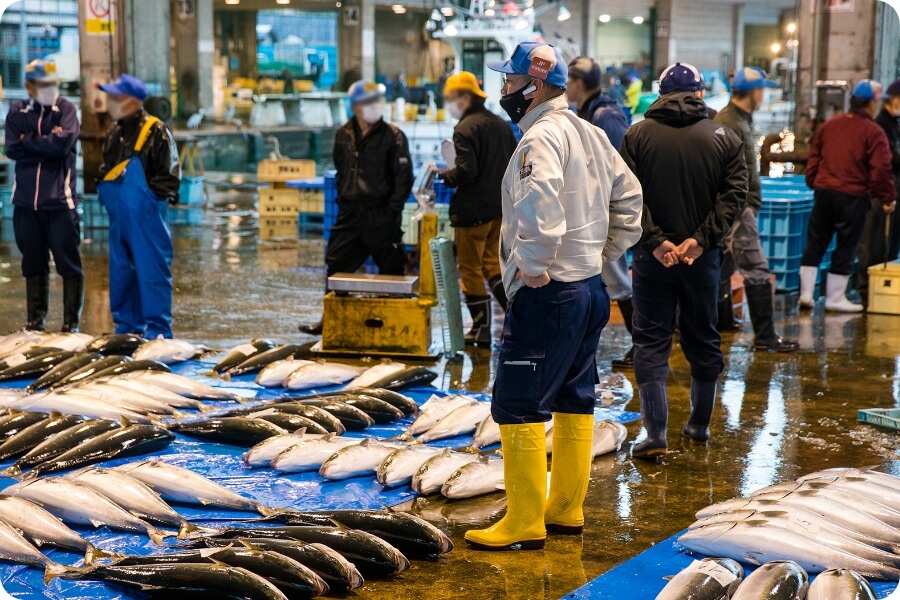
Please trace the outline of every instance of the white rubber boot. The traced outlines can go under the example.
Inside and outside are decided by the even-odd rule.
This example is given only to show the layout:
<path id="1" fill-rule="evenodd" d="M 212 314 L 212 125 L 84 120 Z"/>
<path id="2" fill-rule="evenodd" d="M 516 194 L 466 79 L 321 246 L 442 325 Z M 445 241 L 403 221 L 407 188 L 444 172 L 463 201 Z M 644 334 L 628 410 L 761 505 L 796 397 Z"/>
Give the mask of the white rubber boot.
<path id="1" fill-rule="evenodd" d="M 846 298 L 845 293 L 849 278 L 848 276 L 840 275 L 829 273 L 827 279 L 827 292 L 825 306 L 827 311 L 847 313 L 856 313 L 864 310 L 862 305 L 852 303 Z"/>
<path id="2" fill-rule="evenodd" d="M 818 268 L 810 266 L 801 266 L 800 271 L 800 286 L 801 288 L 799 302 L 801 308 L 813 309 L 815 303 L 814 294 L 818 272 Z"/>

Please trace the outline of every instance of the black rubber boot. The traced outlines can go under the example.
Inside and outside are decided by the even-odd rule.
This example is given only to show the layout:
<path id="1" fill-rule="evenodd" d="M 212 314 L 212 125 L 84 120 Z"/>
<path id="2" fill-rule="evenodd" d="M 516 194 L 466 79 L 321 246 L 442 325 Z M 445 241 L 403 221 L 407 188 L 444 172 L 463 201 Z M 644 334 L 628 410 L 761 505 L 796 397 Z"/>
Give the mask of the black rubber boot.
<path id="1" fill-rule="evenodd" d="M 694 444 L 706 444 L 710 437 L 709 425 L 716 400 L 717 381 L 705 382 L 692 378 L 691 389 L 691 403 L 692 411 L 689 419 L 682 431 L 683 435 L 691 439 Z"/>
<path id="2" fill-rule="evenodd" d="M 631 298 L 628 299 L 616 301 L 622 314 L 625 326 L 630 336 L 633 334 L 633 317 L 634 311 L 633 302 Z M 633 358 L 634 352 L 633 344 L 622 359 L 616 359 L 612 361 L 612 365 L 613 369 L 626 370 L 634 369 L 634 362 Z"/>
<path id="3" fill-rule="evenodd" d="M 490 280 L 489 285 L 491 292 L 505 313 L 508 306 L 508 301 L 502 279 L 499 275 Z"/>
<path id="4" fill-rule="evenodd" d="M 42 331 L 45 329 L 47 315 L 49 304 L 49 276 L 46 275 L 26 278 L 27 320 L 25 330 Z"/>
<path id="5" fill-rule="evenodd" d="M 723 285 L 720 289 L 718 304 L 718 314 L 717 329 L 722 333 L 739 331 L 742 327 L 742 321 L 734 316 L 733 297 L 729 279 L 728 285 Z"/>
<path id="6" fill-rule="evenodd" d="M 799 345 L 796 341 L 785 340 L 776 332 L 774 325 L 774 292 L 771 282 L 761 284 L 745 285 L 745 290 L 751 322 L 755 333 L 755 341 L 754 346 L 756 350 L 773 351 L 783 353 L 795 352 L 799 349 Z"/>
<path id="7" fill-rule="evenodd" d="M 465 341 L 466 345 L 485 344 L 489 345 L 492 341 L 491 334 L 491 300 L 490 296 L 466 296 L 466 302 L 473 321 L 472 330 L 465 334 Z"/>
<path id="8" fill-rule="evenodd" d="M 302 333 L 315 336 L 321 336 L 323 332 L 323 323 L 320 319 L 320 321 L 314 324 L 310 325 L 300 325 L 298 329 Z"/>
<path id="9" fill-rule="evenodd" d="M 79 332 L 79 325 L 82 311 L 84 288 L 84 278 L 80 274 L 79 276 L 68 278 L 63 280 L 63 326 L 61 331 L 64 333 L 75 332 Z"/>
<path id="10" fill-rule="evenodd" d="M 639 391 L 642 421 L 647 433 L 646 441 L 635 443 L 632 447 L 632 456 L 636 458 L 651 459 L 667 453 L 667 436 L 668 404 L 665 384 L 649 383 L 640 386 Z"/>

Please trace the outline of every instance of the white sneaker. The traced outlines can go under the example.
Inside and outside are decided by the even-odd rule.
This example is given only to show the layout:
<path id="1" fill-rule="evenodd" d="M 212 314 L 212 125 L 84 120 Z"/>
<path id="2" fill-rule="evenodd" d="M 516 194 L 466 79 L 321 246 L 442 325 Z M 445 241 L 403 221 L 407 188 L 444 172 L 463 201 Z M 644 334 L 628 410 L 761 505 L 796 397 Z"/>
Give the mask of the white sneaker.
<path id="1" fill-rule="evenodd" d="M 846 297 L 845 293 L 849 277 L 835 274 L 829 273 L 827 279 L 827 292 L 825 306 L 826 311 L 849 313 L 856 313 L 864 311 L 863 305 L 851 303 Z"/>

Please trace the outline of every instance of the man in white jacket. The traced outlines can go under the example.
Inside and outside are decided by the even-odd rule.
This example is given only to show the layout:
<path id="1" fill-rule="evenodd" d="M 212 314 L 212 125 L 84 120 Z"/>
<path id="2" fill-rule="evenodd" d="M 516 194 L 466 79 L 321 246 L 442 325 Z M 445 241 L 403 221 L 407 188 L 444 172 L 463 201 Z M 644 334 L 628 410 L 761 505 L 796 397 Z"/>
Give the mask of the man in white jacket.
<path id="1" fill-rule="evenodd" d="M 568 68 L 556 50 L 547 44 L 524 42 L 517 47 L 509 61 L 488 65 L 505 75 L 500 104 L 525 133 L 506 171 L 502 186 L 501 269 L 505 288 L 511 303 L 507 312 L 493 396 L 492 415 L 500 426 L 508 504 L 506 516 L 491 528 L 468 531 L 465 537 L 476 549 L 541 548 L 548 532 L 580 535 L 584 524 L 582 506 L 589 481 L 596 373 L 595 357 L 601 331 L 609 320 L 610 301 L 600 274 L 604 263 L 618 258 L 641 237 L 642 194 L 640 184 L 602 131 L 569 111 L 564 95 Z M 547 497 L 545 422 L 554 419 L 550 493 Z"/>

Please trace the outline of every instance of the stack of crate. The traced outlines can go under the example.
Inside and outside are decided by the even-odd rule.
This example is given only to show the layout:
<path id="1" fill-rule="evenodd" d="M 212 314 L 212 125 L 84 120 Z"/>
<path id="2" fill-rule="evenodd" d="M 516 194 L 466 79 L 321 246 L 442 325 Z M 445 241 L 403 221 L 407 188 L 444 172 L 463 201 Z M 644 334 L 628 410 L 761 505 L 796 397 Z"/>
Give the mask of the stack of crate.
<path id="1" fill-rule="evenodd" d="M 307 239 L 314 236 L 318 237 L 324 235 L 325 205 L 325 177 L 318 177 L 291 182 L 291 187 L 296 189 L 300 195 L 300 209 L 297 219 L 299 239 Z"/>
<path id="2" fill-rule="evenodd" d="M 258 179 L 260 183 L 269 183 L 272 187 L 260 188 L 259 195 L 259 239 L 264 241 L 283 240 L 298 240 L 298 216 L 301 211 L 301 194 L 299 190 L 286 187 L 287 182 L 315 176 L 315 161 L 285 159 L 277 160 L 267 159 L 258 164 Z"/>
<path id="3" fill-rule="evenodd" d="M 404 210 L 402 216 L 401 227 L 404 233 L 403 242 L 408 250 L 412 250 L 418 245 L 419 241 L 420 220 L 413 219 L 418 208 L 418 203 L 409 202 L 405 204 Z M 438 218 L 438 230 L 437 235 L 452 241 L 455 239 L 453 229 L 450 225 L 449 212 L 449 204 L 436 204 L 434 208 Z"/>
<path id="4" fill-rule="evenodd" d="M 12 203 L 12 193 L 14 174 L 14 162 L 7 160 L 2 160 L 0 163 L 0 217 L 12 219 L 13 210 Z"/>

